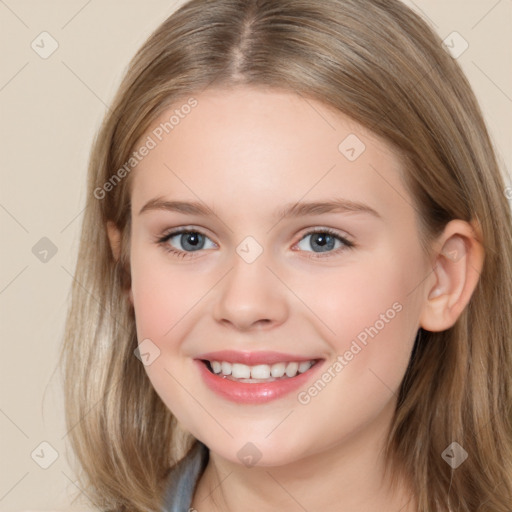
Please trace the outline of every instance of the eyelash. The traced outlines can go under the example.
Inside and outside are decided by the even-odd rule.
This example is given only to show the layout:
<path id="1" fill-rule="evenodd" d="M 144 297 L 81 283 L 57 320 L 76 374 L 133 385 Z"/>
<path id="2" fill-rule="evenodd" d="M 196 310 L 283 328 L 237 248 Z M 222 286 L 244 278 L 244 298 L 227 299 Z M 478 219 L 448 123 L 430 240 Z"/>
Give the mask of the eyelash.
<path id="1" fill-rule="evenodd" d="M 174 248 L 167 243 L 169 239 L 170 239 L 177 235 L 186 233 L 187 234 L 197 233 L 208 238 L 207 235 L 196 229 L 180 228 L 157 238 L 156 243 L 161 246 L 166 252 L 170 253 L 179 258 L 184 258 L 193 257 L 194 252 L 201 252 L 199 251 L 181 251 Z M 313 259 L 324 258 L 334 255 L 336 255 L 345 250 L 354 248 L 355 244 L 339 234 L 335 231 L 328 228 L 321 228 L 306 232 L 298 243 L 308 236 L 316 233 L 327 234 L 343 243 L 343 247 L 334 250 L 326 252 L 326 256 L 322 256 L 321 253 L 315 253 L 312 251 L 301 251 L 310 253 L 312 254 L 306 257 Z"/>

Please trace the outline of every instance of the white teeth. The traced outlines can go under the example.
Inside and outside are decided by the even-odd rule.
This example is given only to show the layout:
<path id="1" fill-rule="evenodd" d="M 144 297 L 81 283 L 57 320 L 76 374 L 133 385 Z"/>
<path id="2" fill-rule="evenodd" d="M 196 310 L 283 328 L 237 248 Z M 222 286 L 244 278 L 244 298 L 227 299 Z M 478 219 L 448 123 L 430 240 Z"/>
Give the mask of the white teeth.
<path id="1" fill-rule="evenodd" d="M 216 361 L 212 361 L 211 364 L 213 372 L 217 374 L 221 372 L 222 368 L 222 364 L 220 362 Z"/>
<path id="2" fill-rule="evenodd" d="M 223 375 L 231 375 L 232 369 L 232 367 L 231 363 L 227 362 L 222 362 L 221 365 L 221 371 Z"/>
<path id="3" fill-rule="evenodd" d="M 293 377 L 297 374 L 298 368 L 298 363 L 296 362 L 292 362 L 288 364 L 286 368 L 286 375 L 289 377 Z"/>
<path id="4" fill-rule="evenodd" d="M 257 365 L 250 368 L 251 378 L 258 379 L 266 379 L 270 377 L 270 367 L 267 365 L 263 364 L 261 365 Z"/>
<path id="5" fill-rule="evenodd" d="M 299 363 L 298 370 L 299 373 L 303 373 L 309 369 L 312 365 L 312 362 L 310 361 L 307 361 Z"/>
<path id="6" fill-rule="evenodd" d="M 270 365 L 262 364 L 253 366 L 237 363 L 231 363 L 224 361 L 211 361 L 210 363 L 213 373 L 225 376 L 232 376 L 233 379 L 248 379 L 265 380 L 269 379 L 271 381 L 277 378 L 289 378 L 294 377 L 299 373 L 304 373 L 314 364 L 313 360 L 301 362 L 281 362 Z"/>
<path id="7" fill-rule="evenodd" d="M 278 378 L 284 376 L 286 368 L 286 364 L 284 363 L 276 363 L 271 366 L 271 373 L 272 377 Z"/>
<path id="8" fill-rule="evenodd" d="M 251 374 L 251 368 L 248 366 L 243 364 L 235 363 L 232 366 L 232 368 L 231 375 L 235 378 L 250 378 Z"/>

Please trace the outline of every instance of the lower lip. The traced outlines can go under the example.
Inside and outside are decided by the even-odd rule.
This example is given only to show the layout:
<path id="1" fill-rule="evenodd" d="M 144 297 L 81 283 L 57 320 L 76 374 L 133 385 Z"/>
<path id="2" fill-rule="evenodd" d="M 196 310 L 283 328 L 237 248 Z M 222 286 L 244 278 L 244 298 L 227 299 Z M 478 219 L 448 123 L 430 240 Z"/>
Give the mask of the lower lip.
<path id="1" fill-rule="evenodd" d="M 223 378 L 213 373 L 207 368 L 206 364 L 200 360 L 194 360 L 195 363 L 199 365 L 199 370 L 206 385 L 213 391 L 219 395 L 233 402 L 250 404 L 265 403 L 282 397 L 304 386 L 315 375 L 322 364 L 322 360 L 319 361 L 308 370 L 292 378 L 280 379 L 271 382 L 253 383 L 238 382 Z"/>

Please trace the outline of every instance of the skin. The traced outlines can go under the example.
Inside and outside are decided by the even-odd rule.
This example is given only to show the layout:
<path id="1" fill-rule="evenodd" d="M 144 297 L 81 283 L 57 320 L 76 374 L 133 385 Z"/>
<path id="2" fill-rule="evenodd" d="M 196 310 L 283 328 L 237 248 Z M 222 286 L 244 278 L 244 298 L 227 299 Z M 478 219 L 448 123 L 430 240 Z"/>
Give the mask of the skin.
<path id="1" fill-rule="evenodd" d="M 383 478 L 384 461 L 380 454 L 396 403 L 397 391 L 404 376 L 418 328 L 441 331 L 453 325 L 473 293 L 484 256 L 471 225 L 457 220 L 449 223 L 428 257 L 421 249 L 414 201 L 402 183 L 403 165 L 389 145 L 347 117 L 318 102 L 284 91 L 269 91 L 240 86 L 231 90 L 211 89 L 195 96 L 199 104 L 137 166 L 132 177 L 132 228 L 130 246 L 132 286 L 128 296 L 135 310 L 139 342 L 148 338 L 160 349 L 160 355 L 146 370 L 154 388 L 185 429 L 210 447 L 210 461 L 196 489 L 193 505 L 199 512 L 214 510 L 269 510 L 295 511 L 301 509 L 346 512 L 415 510 L 415 501 L 405 480 L 392 492 Z M 266 404 L 235 404 L 215 394 L 204 385 L 192 359 L 202 352 L 226 349 L 255 351 L 270 350 L 323 358 L 326 370 L 365 328 L 373 325 L 397 302 L 402 308 L 326 386 L 306 404 L 299 403 L 296 392 Z M 275 218 L 275 209 L 300 201 L 328 201 L 337 196 L 373 207 L 378 217 L 364 212 L 331 212 L 292 218 Z M 180 226 L 206 234 L 204 248 L 183 259 L 166 251 L 155 239 Z M 168 200 L 200 201 L 216 212 L 207 217 L 162 210 L 140 211 L 149 200 L 158 197 Z M 347 249 L 339 240 L 331 251 L 320 252 L 310 233 L 315 229 L 330 228 L 356 245 Z M 355 161 L 349 161 L 337 148 L 349 134 L 355 134 L 367 147 Z M 236 247 L 251 235 L 264 252 L 250 265 L 236 253 Z M 257 465 L 247 468 L 236 454 L 249 441 L 262 452 Z M 119 256 L 120 234 L 111 223 L 108 228 L 114 256 Z M 185 253 L 187 237 L 176 236 L 165 243 Z M 154 122 L 143 139 L 179 105 L 175 105 Z"/>

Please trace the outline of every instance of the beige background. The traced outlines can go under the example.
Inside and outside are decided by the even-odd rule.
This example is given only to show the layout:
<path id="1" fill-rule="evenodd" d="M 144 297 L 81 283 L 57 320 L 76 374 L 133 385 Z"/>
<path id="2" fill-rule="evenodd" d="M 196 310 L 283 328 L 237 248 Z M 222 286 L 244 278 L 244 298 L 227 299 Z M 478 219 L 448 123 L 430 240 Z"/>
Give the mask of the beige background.
<path id="1" fill-rule="evenodd" d="M 0 0 L 2 67 L 0 71 L 1 140 L 2 144 L 1 162 L 0 221 L 3 247 L 0 268 L 0 295 L 2 348 L 1 369 L 0 430 L 1 461 L 0 484 L 0 511 L 45 510 L 90 510 L 85 495 L 82 507 L 69 507 L 69 496 L 80 493 L 67 459 L 66 430 L 64 426 L 60 379 L 56 364 L 76 253 L 81 216 L 85 201 L 85 173 L 90 144 L 129 60 L 151 31 L 181 3 L 167 0 L 65 0 L 40 2 L 35 0 Z M 512 65 L 511 0 L 416 0 L 405 3 L 421 12 L 443 38 L 456 31 L 469 43 L 469 48 L 458 58 L 466 72 L 481 103 L 504 168 L 512 168 Z M 45 60 L 31 48 L 32 40 L 41 47 L 39 34 L 46 30 L 58 43 L 58 49 Z M 31 250 L 42 237 L 48 237 L 58 250 L 43 263 Z M 51 462 L 52 451 L 41 442 L 48 442 L 59 455 L 47 470 L 37 465 Z M 44 48 L 50 48 L 48 38 Z M 512 185 L 509 175 L 506 184 Z"/>

